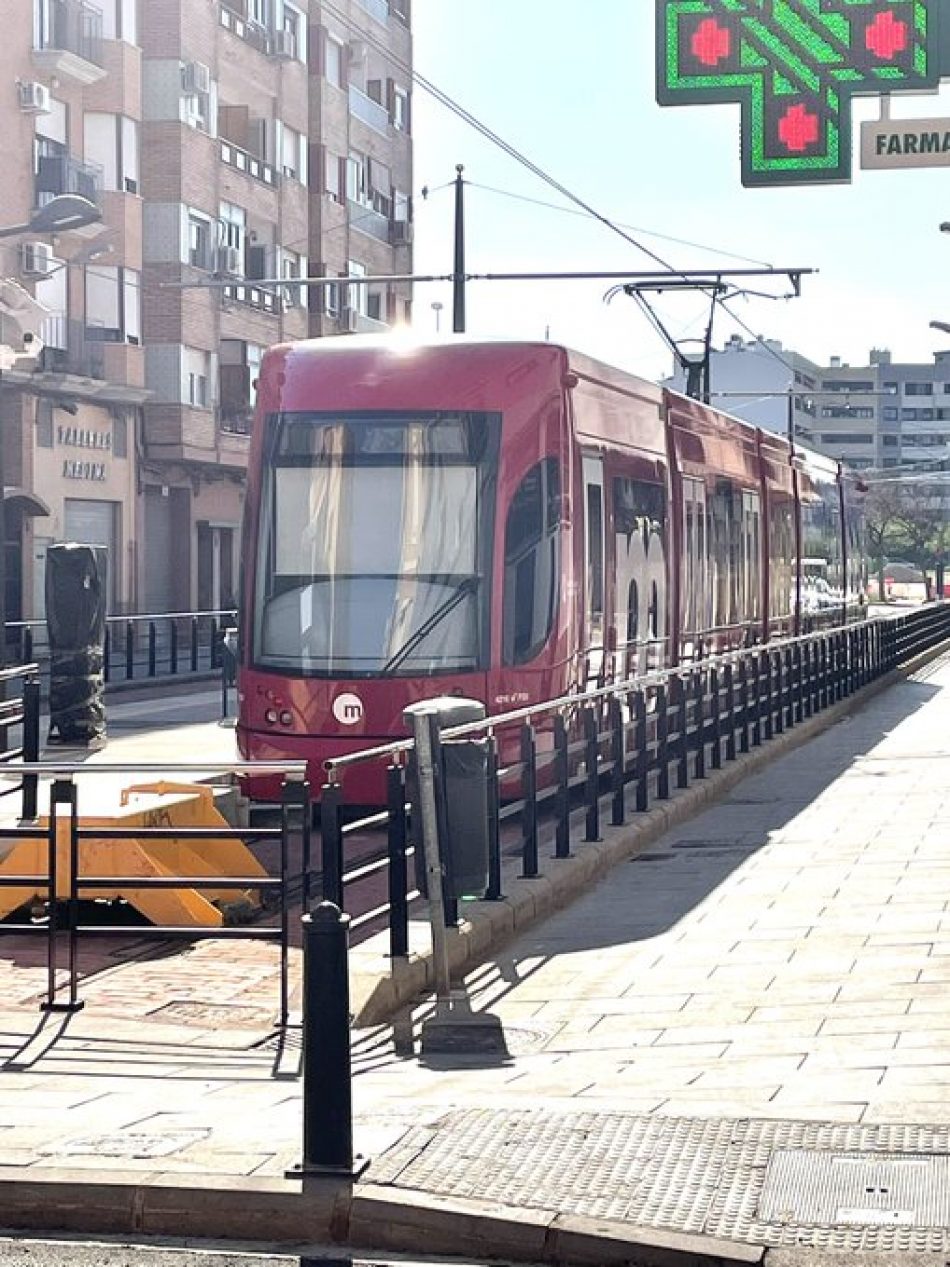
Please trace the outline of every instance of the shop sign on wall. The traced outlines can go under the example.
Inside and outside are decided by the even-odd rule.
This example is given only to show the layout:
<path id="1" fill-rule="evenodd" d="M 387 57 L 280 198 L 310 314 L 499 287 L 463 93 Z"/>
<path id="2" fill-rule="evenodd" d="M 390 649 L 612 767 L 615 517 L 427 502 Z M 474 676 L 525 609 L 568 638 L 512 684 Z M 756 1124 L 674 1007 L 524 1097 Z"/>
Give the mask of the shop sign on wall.
<path id="1" fill-rule="evenodd" d="M 111 452 L 112 444 L 112 430 L 102 431 L 72 425 L 59 425 L 57 429 L 57 440 L 60 446 L 75 448 Z M 67 479 L 104 482 L 109 474 L 106 462 L 87 459 L 65 458 L 63 462 L 63 477 Z"/>

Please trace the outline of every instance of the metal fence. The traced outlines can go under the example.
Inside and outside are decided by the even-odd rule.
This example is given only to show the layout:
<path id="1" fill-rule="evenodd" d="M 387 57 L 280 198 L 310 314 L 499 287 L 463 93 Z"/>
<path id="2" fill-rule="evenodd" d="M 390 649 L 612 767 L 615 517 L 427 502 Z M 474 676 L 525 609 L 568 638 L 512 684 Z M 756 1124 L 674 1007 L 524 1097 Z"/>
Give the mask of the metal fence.
<path id="1" fill-rule="evenodd" d="M 81 941 L 85 937 L 123 937 L 188 940 L 240 938 L 276 942 L 280 947 L 278 1025 L 286 1026 L 289 1014 L 288 966 L 292 912 L 305 913 L 309 900 L 311 806 L 305 763 L 233 763 L 215 768 L 223 776 L 280 774 L 284 778 L 278 825 L 270 827 L 103 826 L 82 824 L 82 792 L 88 789 L 93 815 L 103 813 L 93 788 L 77 785 L 77 777 L 123 774 L 186 774 L 207 776 L 207 765 L 154 763 L 84 765 L 23 762 L 18 768 L 24 778 L 51 777 L 48 813 L 43 820 L 0 829 L 0 842 L 38 841 L 45 844 L 45 867 L 33 874 L 0 874 L 0 888 L 24 889 L 26 897 L 39 893 L 41 913 L 36 919 L 0 921 L 0 934 L 46 938 L 47 986 L 42 1010 L 69 1013 L 83 1008 L 79 995 Z M 90 841 L 110 841 L 120 850 L 124 841 L 219 841 L 223 839 L 270 844 L 278 850 L 276 873 L 268 876 L 96 874 L 83 865 L 83 843 Z M 256 890 L 277 895 L 276 926 L 206 926 L 132 923 L 115 911 L 108 925 L 81 922 L 85 902 L 104 892 L 157 890 Z M 292 844 L 298 841 L 300 862 L 292 868 Z"/>
<path id="2" fill-rule="evenodd" d="M 217 674 L 223 665 L 222 641 L 225 630 L 236 624 L 237 614 L 233 609 L 183 612 L 107 617 L 104 653 L 104 675 L 107 685 L 173 677 Z M 23 666 L 36 661 L 44 671 L 48 668 L 48 646 L 45 621 L 9 622 L 6 627 L 9 656 L 16 655 Z"/>
<path id="3" fill-rule="evenodd" d="M 41 711 L 39 669 L 34 662 L 12 668 L 0 670 L 0 775 L 3 767 L 15 762 L 38 763 L 40 751 L 40 715 Z M 38 774 L 22 772 L 16 781 L 3 780 L 0 784 L 0 798 L 20 793 L 23 817 L 35 817 L 37 802 Z M 9 683 L 22 681 L 20 696 L 8 697 Z M 9 746 L 10 730 L 19 730 L 21 739 L 19 745 Z"/>
<path id="4" fill-rule="evenodd" d="M 542 838 L 555 860 L 569 857 L 574 843 L 598 841 L 605 816 L 614 827 L 697 780 L 847 697 L 950 636 L 950 605 L 852 625 L 718 656 L 444 731 L 442 739 L 482 738 L 486 741 L 489 815 L 488 901 L 503 898 L 502 855 L 520 855 L 522 877 L 539 876 Z M 419 842 L 414 841 L 407 796 L 407 766 L 413 743 L 409 739 L 327 762 L 328 780 L 320 793 L 320 875 L 313 878 L 315 891 L 344 911 L 353 912 L 352 890 L 371 876 L 386 876 L 387 900 L 353 915 L 352 928 L 388 923 L 390 955 L 408 955 L 409 907 L 425 885 Z M 387 763 L 388 807 L 372 816 L 357 819 L 346 805 L 345 772 L 368 761 Z M 370 832 L 383 833 L 386 842 L 375 857 L 347 868 L 347 841 Z M 457 901 L 445 897 L 446 923 L 454 926 L 458 917 Z"/>

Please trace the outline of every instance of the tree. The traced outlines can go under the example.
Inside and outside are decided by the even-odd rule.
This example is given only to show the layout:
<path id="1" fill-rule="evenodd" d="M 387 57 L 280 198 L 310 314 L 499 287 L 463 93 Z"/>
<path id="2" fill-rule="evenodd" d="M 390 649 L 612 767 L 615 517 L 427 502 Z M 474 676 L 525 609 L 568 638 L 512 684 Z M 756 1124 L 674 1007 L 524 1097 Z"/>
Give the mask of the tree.
<path id="1" fill-rule="evenodd" d="M 888 555 L 895 552 L 895 537 L 903 526 L 904 506 L 899 487 L 895 484 L 880 483 L 872 487 L 865 501 L 865 522 L 868 553 L 877 577 L 880 601 L 885 601 L 885 563 Z"/>

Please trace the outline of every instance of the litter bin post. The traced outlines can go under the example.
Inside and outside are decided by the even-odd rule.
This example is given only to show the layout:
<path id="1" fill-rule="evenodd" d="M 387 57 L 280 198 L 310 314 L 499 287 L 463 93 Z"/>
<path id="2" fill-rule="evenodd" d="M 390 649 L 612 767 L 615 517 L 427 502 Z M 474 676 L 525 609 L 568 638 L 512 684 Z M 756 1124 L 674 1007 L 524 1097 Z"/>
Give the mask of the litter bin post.
<path id="1" fill-rule="evenodd" d="M 452 995 L 449 969 L 447 933 L 444 920 L 444 897 L 484 896 L 488 885 L 488 744 L 483 740 L 442 740 L 442 730 L 485 719 L 486 711 L 481 702 L 454 697 L 442 697 L 415 704 L 403 712 L 404 721 L 412 728 L 415 740 L 413 759 L 416 787 L 413 813 L 422 832 L 415 837 L 425 856 L 436 987 L 436 1013 L 422 1025 L 422 1054 L 477 1051 L 503 1057 L 507 1055 L 501 1022 L 489 1013 L 474 1014 L 464 994 Z"/>
<path id="2" fill-rule="evenodd" d="M 71 544 L 50 545 L 47 550 L 45 589 L 48 636 L 50 645 L 49 742 L 89 748 L 105 743 L 104 675 L 104 656 L 108 553 L 103 546 Z"/>

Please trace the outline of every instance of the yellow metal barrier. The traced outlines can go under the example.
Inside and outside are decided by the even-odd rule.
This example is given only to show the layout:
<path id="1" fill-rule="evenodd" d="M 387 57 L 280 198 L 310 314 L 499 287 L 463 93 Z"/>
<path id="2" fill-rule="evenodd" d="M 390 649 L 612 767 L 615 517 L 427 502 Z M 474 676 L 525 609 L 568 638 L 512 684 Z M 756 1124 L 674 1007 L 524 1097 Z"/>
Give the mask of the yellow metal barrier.
<path id="1" fill-rule="evenodd" d="M 132 877 L 267 878 L 267 873 L 245 843 L 233 837 L 158 840 L 131 836 L 127 839 L 81 838 L 79 846 L 80 876 L 128 878 Z M 123 789 L 118 812 L 79 817 L 79 828 L 85 833 L 90 827 L 119 828 L 231 828 L 214 804 L 214 790 L 205 785 L 162 782 Z M 221 927 L 228 917 L 245 914 L 260 905 L 259 892 L 250 885 L 247 890 L 205 888 L 179 889 L 119 887 L 84 891 L 80 882 L 79 898 L 124 899 L 155 925 Z M 41 883 L 32 894 L 27 888 L 3 886 L 3 875 L 48 876 L 48 839 L 19 840 L 0 860 L 0 920 L 33 898 L 45 901 L 49 887 Z M 64 817 L 57 822 L 57 898 L 64 901 L 70 894 L 69 820 Z M 147 805 L 131 805 L 132 798 L 145 795 L 159 800 Z M 49 818 L 40 817 L 37 825 L 48 833 Z"/>

